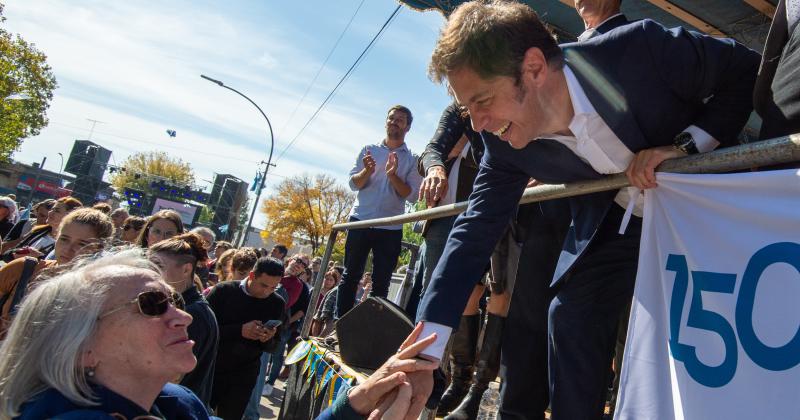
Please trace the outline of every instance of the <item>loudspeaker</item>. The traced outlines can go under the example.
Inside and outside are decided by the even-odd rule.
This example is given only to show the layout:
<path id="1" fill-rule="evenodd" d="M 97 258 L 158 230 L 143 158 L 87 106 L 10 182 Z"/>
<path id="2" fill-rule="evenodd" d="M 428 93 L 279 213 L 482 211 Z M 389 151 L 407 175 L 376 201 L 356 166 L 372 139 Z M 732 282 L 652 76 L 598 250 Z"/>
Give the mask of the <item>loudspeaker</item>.
<path id="1" fill-rule="evenodd" d="M 65 166 L 64 171 L 79 176 L 88 176 L 100 180 L 103 176 L 112 152 L 88 140 L 76 140 Z"/>
<path id="2" fill-rule="evenodd" d="M 336 323 L 336 330 L 341 358 L 350 366 L 375 370 L 379 367 L 391 356 L 396 353 L 399 347 L 414 328 L 414 322 L 409 319 L 401 308 L 388 300 L 376 297 L 371 297 L 342 316 Z"/>

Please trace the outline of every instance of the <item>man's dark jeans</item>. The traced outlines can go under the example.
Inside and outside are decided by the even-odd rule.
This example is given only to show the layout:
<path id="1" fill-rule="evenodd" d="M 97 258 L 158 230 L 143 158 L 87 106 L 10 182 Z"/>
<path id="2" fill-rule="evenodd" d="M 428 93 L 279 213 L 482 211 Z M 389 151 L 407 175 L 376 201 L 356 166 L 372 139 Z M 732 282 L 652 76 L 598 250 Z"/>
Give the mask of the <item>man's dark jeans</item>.
<path id="1" fill-rule="evenodd" d="M 372 228 L 349 230 L 345 245 L 345 269 L 342 281 L 338 288 L 336 318 L 340 317 L 354 307 L 357 286 L 363 275 L 369 252 L 372 251 L 373 256 L 372 285 L 371 296 L 387 297 L 392 273 L 396 265 L 401 250 L 402 230 L 392 230 Z M 359 220 L 351 217 L 350 222 Z"/>

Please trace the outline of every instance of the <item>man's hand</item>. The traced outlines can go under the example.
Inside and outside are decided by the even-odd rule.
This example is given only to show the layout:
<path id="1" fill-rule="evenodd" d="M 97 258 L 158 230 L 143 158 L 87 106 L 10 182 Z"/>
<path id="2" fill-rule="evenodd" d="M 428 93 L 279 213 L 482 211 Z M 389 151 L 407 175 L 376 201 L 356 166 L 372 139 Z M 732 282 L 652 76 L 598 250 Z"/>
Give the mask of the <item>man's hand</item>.
<path id="1" fill-rule="evenodd" d="M 642 190 L 657 187 L 656 178 L 654 173 L 657 166 L 668 159 L 686 156 L 685 153 L 672 146 L 662 146 L 643 150 L 637 153 L 633 160 L 629 165 L 625 172 L 628 179 L 632 186 Z"/>
<path id="2" fill-rule="evenodd" d="M 370 174 L 374 173 L 376 165 L 375 161 L 371 154 L 369 150 L 367 150 L 362 160 L 365 169 L 368 174 Z"/>
<path id="3" fill-rule="evenodd" d="M 444 167 L 436 165 L 429 168 L 426 175 L 421 184 L 418 199 L 425 201 L 427 207 L 431 208 L 436 206 L 439 200 L 447 194 L 448 186 L 448 179 Z"/>
<path id="4" fill-rule="evenodd" d="M 531 188 L 540 185 L 542 185 L 542 183 L 533 178 L 530 178 L 526 186 L 526 188 Z"/>
<path id="5" fill-rule="evenodd" d="M 259 333 L 260 333 L 260 337 L 258 340 L 262 342 L 266 342 L 273 338 L 275 335 L 277 331 L 276 327 L 270 328 L 269 328 L 265 326 L 260 328 Z"/>
<path id="6" fill-rule="evenodd" d="M 421 322 L 400 347 L 399 352 L 391 357 L 364 382 L 353 388 L 348 397 L 351 407 L 359 414 L 366 416 L 375 410 L 388 409 L 388 407 L 378 406 L 384 401 L 391 398 L 396 390 L 398 397 L 402 391 L 396 389 L 403 383 L 410 383 L 412 390 L 411 400 L 408 411 L 405 415 L 405 419 L 416 419 L 424 406 L 432 387 L 432 371 L 438 367 L 438 363 L 416 358 L 415 357 L 436 340 L 436 334 L 414 343 L 422 330 Z M 426 376 L 430 383 L 426 383 Z M 413 381 L 408 381 L 413 376 Z"/>
<path id="7" fill-rule="evenodd" d="M 385 166 L 386 175 L 391 176 L 396 175 L 398 167 L 398 160 L 396 152 L 390 152 Z"/>
<path id="8" fill-rule="evenodd" d="M 264 335 L 263 331 L 265 330 L 261 321 L 255 320 L 249 322 L 242 325 L 242 337 L 252 340 L 256 340 L 260 341 Z M 274 331 L 272 333 L 274 336 Z"/>

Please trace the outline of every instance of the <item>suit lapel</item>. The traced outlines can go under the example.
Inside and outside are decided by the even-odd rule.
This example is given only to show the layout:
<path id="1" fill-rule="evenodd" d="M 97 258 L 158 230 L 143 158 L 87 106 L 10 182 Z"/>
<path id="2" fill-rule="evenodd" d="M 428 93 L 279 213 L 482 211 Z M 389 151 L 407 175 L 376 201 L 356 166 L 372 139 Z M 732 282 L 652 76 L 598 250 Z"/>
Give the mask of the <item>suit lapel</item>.
<path id="1" fill-rule="evenodd" d="M 622 142 L 633 152 L 643 149 L 647 144 L 638 124 L 634 118 L 628 101 L 623 93 L 623 89 L 610 78 L 599 70 L 605 67 L 595 64 L 579 45 L 572 45 L 564 48 L 565 62 L 572 70 L 590 102 L 603 120 Z"/>

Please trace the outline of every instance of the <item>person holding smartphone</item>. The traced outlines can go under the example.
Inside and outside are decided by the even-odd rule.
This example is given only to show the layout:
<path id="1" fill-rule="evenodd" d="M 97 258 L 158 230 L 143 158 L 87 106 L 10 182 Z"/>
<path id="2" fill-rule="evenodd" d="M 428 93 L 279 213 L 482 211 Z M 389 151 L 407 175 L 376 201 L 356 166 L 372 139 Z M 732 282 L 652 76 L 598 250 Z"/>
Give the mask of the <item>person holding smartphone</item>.
<path id="1" fill-rule="evenodd" d="M 261 257 L 245 280 L 218 283 L 209 293 L 207 299 L 216 317 L 219 326 L 220 338 L 212 389 L 211 406 L 219 417 L 226 419 L 241 419 L 257 381 L 262 352 L 272 352 L 278 344 L 282 329 L 282 324 L 270 329 L 269 320 L 282 320 L 285 312 L 285 301 L 275 291 L 278 287 L 284 272 L 283 264 L 278 260 L 270 257 Z"/>

